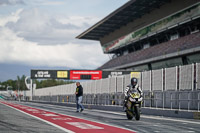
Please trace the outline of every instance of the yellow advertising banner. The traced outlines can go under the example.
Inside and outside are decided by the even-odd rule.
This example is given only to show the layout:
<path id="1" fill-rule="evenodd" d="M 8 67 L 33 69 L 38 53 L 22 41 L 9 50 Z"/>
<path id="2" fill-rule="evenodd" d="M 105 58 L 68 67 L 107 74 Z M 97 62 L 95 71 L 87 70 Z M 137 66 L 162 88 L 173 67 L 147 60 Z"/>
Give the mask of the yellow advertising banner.
<path id="1" fill-rule="evenodd" d="M 138 79 L 142 78 L 141 77 L 141 72 L 131 72 L 131 78 L 134 77 Z"/>
<path id="2" fill-rule="evenodd" d="M 68 71 L 57 71 L 57 78 L 68 78 Z"/>

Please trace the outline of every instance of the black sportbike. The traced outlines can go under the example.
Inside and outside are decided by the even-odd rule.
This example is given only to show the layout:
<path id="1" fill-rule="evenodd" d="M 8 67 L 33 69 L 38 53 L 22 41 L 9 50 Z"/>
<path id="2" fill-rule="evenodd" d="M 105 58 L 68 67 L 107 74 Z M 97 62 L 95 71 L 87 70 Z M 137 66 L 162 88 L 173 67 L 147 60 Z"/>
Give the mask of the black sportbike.
<path id="1" fill-rule="evenodd" d="M 126 115 L 129 120 L 131 120 L 134 116 L 136 120 L 140 120 L 140 112 L 141 108 L 142 100 L 140 100 L 140 93 L 135 90 L 131 90 L 133 91 L 130 91 L 128 97 L 128 101 L 126 103 L 127 110 L 126 111 Z"/>

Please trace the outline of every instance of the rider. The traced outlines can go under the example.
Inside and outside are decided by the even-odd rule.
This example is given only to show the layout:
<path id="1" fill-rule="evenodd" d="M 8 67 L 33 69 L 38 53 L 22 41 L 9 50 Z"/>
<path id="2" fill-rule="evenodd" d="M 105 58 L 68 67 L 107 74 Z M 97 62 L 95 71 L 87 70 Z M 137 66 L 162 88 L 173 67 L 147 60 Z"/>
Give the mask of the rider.
<path id="1" fill-rule="evenodd" d="M 138 79 L 134 77 L 132 78 L 131 79 L 131 84 L 127 86 L 125 92 L 124 91 L 125 98 L 123 107 L 125 112 L 127 107 L 126 106 L 128 99 L 128 93 L 132 90 L 137 90 L 140 94 L 140 99 L 139 97 L 138 101 L 142 101 L 143 92 L 142 91 L 138 84 Z"/>

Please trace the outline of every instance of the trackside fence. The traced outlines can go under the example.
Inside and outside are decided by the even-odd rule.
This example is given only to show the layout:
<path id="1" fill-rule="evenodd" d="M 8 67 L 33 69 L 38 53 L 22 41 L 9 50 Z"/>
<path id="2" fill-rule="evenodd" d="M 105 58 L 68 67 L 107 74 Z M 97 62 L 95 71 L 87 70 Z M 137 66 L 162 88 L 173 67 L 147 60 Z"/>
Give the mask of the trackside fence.
<path id="1" fill-rule="evenodd" d="M 141 72 L 139 77 L 139 84 L 143 90 L 144 94 L 144 98 L 143 107 L 156 108 L 170 109 L 189 110 L 195 110 L 200 111 L 200 62 L 195 64 L 180 66 L 156 70 L 148 71 Z M 125 75 L 118 77 L 114 77 L 98 80 L 81 82 L 84 89 L 83 103 L 87 104 L 104 105 L 117 105 L 121 106 L 123 103 L 124 95 L 123 93 L 126 87 L 126 86 L 130 84 L 131 75 Z M 63 85 L 45 88 L 33 90 L 33 100 L 55 102 L 66 102 L 75 103 L 75 92 L 76 86 L 74 82 L 73 84 Z M 30 91 L 25 91 L 21 93 L 23 93 L 24 99 L 31 96 Z"/>

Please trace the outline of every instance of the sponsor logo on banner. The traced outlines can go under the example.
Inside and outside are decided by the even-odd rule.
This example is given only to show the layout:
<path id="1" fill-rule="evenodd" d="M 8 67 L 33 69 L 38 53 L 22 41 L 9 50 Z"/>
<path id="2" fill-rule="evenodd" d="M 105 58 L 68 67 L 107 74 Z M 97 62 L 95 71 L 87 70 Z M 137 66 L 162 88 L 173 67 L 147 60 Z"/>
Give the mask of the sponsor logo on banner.
<path id="1" fill-rule="evenodd" d="M 57 71 L 57 78 L 68 78 L 68 71 Z"/>
<path id="2" fill-rule="evenodd" d="M 141 72 L 131 72 L 131 78 L 136 77 L 134 78 L 140 79 L 141 75 Z"/>

